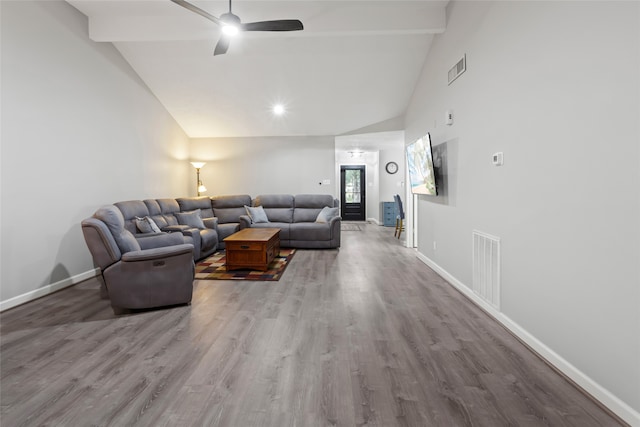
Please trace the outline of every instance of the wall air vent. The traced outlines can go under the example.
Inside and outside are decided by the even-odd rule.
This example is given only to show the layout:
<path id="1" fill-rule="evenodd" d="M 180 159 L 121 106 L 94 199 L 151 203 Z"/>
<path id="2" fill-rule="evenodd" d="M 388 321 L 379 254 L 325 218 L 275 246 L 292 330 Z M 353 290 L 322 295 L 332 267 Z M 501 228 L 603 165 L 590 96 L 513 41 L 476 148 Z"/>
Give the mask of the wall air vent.
<path id="1" fill-rule="evenodd" d="M 449 70 L 448 75 L 448 83 L 449 85 L 460 76 L 460 75 L 466 71 L 466 55 L 465 55 Z"/>
<path id="2" fill-rule="evenodd" d="M 474 230 L 472 233 L 473 239 L 473 251 L 472 255 L 473 263 L 473 277 L 472 287 L 474 292 L 481 298 L 499 311 L 500 309 L 500 238 L 478 231 Z"/>

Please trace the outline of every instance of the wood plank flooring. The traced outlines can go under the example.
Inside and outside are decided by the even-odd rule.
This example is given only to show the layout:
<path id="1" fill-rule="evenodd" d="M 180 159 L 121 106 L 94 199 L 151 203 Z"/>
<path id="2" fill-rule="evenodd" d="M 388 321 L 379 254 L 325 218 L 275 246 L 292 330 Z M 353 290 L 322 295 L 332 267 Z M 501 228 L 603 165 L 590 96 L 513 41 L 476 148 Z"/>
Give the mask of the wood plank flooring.
<path id="1" fill-rule="evenodd" d="M 299 250 L 279 282 L 196 281 L 192 305 L 115 316 L 107 300 L 101 300 L 96 278 L 0 314 L 0 425 L 5 426 L 306 426 L 611 426 L 622 425 L 553 370 L 419 260 L 413 250 L 402 247 L 390 228 L 361 224 L 362 231 L 343 231 L 340 250 Z"/>

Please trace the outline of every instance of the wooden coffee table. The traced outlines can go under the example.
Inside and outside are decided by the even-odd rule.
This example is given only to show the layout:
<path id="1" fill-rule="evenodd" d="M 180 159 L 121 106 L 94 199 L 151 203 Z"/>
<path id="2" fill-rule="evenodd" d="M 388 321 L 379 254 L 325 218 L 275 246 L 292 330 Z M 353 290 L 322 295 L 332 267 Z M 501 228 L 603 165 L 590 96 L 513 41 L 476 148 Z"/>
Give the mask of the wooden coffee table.
<path id="1" fill-rule="evenodd" d="M 280 229 L 276 228 L 246 228 L 224 239 L 226 247 L 226 270 L 247 269 L 265 271 L 273 260 L 279 253 L 280 249 L 280 241 L 279 237 Z"/>

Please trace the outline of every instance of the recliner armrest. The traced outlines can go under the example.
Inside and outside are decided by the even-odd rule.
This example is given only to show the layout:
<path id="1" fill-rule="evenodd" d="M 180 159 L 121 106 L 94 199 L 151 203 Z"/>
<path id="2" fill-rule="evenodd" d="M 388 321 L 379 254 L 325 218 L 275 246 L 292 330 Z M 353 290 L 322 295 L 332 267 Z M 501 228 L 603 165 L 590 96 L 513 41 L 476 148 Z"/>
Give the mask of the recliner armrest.
<path id="1" fill-rule="evenodd" d="M 216 230 L 217 233 L 218 231 L 218 218 L 216 217 L 212 217 L 208 218 L 204 218 L 202 219 L 204 224 L 207 228 Z"/>
<path id="2" fill-rule="evenodd" d="M 330 229 L 332 239 L 337 239 L 338 246 L 338 248 L 340 244 L 341 226 L 341 222 L 342 218 L 339 216 L 330 219 L 328 225 Z"/>
<path id="3" fill-rule="evenodd" d="M 331 224 L 337 221 L 340 222 L 342 218 L 339 216 L 335 216 L 337 217 L 334 217 L 329 220 L 329 224 Z"/>
<path id="4" fill-rule="evenodd" d="M 247 215 L 240 215 L 239 218 L 239 229 L 250 228 L 252 223 L 250 217 Z"/>
<path id="5" fill-rule="evenodd" d="M 121 259 L 122 262 L 137 262 L 164 258 L 193 252 L 193 245 L 189 244 L 180 244 L 176 245 L 154 248 L 128 252 L 123 255 Z"/>
<path id="6" fill-rule="evenodd" d="M 191 228 L 190 226 L 186 225 L 170 225 L 163 228 L 162 227 L 162 231 L 169 232 L 183 232 L 183 231 L 188 229 Z"/>
<path id="7" fill-rule="evenodd" d="M 172 233 L 180 236 L 184 235 L 190 237 L 193 244 L 194 251 L 193 252 L 194 259 L 200 259 L 201 244 L 201 240 L 200 229 L 191 227 L 187 225 L 172 225 L 163 228 L 162 231 L 170 231 L 176 233 Z M 180 234 L 177 233 L 180 232 Z"/>

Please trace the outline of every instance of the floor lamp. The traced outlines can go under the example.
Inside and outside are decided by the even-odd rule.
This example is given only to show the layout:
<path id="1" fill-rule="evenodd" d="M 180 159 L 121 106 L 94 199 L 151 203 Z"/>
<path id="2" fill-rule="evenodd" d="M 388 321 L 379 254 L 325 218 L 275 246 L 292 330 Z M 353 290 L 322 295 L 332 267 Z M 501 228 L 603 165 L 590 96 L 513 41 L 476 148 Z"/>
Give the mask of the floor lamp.
<path id="1" fill-rule="evenodd" d="M 203 185 L 200 179 L 200 169 L 207 163 L 203 162 L 191 162 L 191 163 L 195 169 L 196 167 L 197 177 L 197 194 L 199 197 L 202 193 L 207 191 L 206 187 Z"/>

